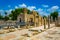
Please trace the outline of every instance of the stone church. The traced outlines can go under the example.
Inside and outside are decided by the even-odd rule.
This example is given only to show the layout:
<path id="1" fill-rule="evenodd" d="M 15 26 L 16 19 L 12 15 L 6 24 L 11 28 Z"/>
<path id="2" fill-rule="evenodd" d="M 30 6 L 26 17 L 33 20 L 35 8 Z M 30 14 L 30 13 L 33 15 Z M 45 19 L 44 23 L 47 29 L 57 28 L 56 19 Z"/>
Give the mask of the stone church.
<path id="1" fill-rule="evenodd" d="M 34 27 L 37 27 L 40 26 L 44 24 L 44 20 L 43 17 L 39 15 L 36 11 L 31 11 L 29 14 L 27 13 L 28 12 L 26 8 L 23 9 L 23 13 L 20 13 L 19 16 L 17 17 L 17 21 L 20 23 L 21 26 L 23 25 L 23 26 L 26 26 L 27 25 L 27 26 L 34 26 Z M 45 22 L 45 23 L 47 23 Z M 46 21 L 46 20 L 45 20 Z"/>

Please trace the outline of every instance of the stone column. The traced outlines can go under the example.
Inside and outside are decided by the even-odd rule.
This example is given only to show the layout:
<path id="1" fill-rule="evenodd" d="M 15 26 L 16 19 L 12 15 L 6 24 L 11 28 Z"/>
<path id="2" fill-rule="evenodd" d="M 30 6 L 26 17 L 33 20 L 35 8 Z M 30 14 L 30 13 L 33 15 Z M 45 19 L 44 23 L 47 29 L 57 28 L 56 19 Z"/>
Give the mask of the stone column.
<path id="1" fill-rule="evenodd" d="M 53 23 L 53 17 L 51 15 L 51 23 Z"/>
<path id="2" fill-rule="evenodd" d="M 45 25 L 46 21 L 44 17 L 44 29 L 46 29 L 46 23 Z"/>
<path id="3" fill-rule="evenodd" d="M 26 28 L 29 28 L 29 24 L 28 19 L 27 17 Z"/>
<path id="4" fill-rule="evenodd" d="M 41 18 L 41 27 L 42 25 L 42 16 Z"/>
<path id="5" fill-rule="evenodd" d="M 18 28 L 20 28 L 20 25 L 18 25 Z"/>
<path id="6" fill-rule="evenodd" d="M 55 24 L 57 27 L 57 18 L 55 18 Z"/>
<path id="7" fill-rule="evenodd" d="M 40 26 L 39 21 L 39 15 L 38 18 L 38 26 Z"/>
<path id="8" fill-rule="evenodd" d="M 34 13 L 34 25 L 36 28 L 36 17 Z"/>
<path id="9" fill-rule="evenodd" d="M 50 27 L 50 16 L 48 16 L 48 30 Z"/>

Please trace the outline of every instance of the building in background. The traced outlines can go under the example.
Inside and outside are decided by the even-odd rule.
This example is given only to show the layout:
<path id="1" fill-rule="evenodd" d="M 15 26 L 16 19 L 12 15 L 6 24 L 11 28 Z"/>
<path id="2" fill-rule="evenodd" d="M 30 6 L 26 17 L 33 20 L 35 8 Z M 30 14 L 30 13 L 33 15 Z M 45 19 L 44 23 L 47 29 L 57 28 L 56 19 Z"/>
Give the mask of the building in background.
<path id="1" fill-rule="evenodd" d="M 44 24 L 44 20 L 42 16 L 41 16 L 35 11 L 31 11 L 28 15 L 28 12 L 26 8 L 25 9 L 24 7 L 23 12 L 22 14 L 21 12 L 17 18 L 17 21 L 21 24 L 19 25 L 27 26 L 25 25 L 30 26 L 32 26 L 36 27 L 40 26 Z M 47 23 L 47 22 L 46 21 L 46 23 Z"/>

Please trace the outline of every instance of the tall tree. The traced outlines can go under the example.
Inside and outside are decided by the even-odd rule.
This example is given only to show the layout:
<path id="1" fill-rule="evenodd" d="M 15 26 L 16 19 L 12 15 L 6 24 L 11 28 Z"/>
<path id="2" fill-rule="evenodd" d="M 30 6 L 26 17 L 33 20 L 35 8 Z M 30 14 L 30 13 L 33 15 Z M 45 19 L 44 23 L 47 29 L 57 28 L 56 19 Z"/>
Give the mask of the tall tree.
<path id="1" fill-rule="evenodd" d="M 5 16 L 7 16 L 7 12 L 5 12 Z"/>
<path id="2" fill-rule="evenodd" d="M 56 18 L 57 21 L 58 17 L 58 12 L 56 11 L 50 14 L 50 16 L 53 17 L 54 22 Z"/>
<path id="3" fill-rule="evenodd" d="M 48 17 L 44 15 L 43 18 L 47 18 Z"/>
<path id="4" fill-rule="evenodd" d="M 4 16 L 5 21 L 9 20 L 9 17 L 7 16 L 7 12 L 5 12 L 5 18 Z"/>
<path id="5" fill-rule="evenodd" d="M 4 19 L 3 18 L 3 17 L 0 12 L 0 20 Z"/>
<path id="6" fill-rule="evenodd" d="M 23 13 L 23 9 L 25 8 L 17 8 L 19 9 L 12 10 L 10 15 L 8 16 L 12 18 L 12 20 L 17 20 L 17 16 L 21 13 Z M 27 9 L 28 13 L 27 11 L 28 15 L 30 12 L 31 11 Z"/>

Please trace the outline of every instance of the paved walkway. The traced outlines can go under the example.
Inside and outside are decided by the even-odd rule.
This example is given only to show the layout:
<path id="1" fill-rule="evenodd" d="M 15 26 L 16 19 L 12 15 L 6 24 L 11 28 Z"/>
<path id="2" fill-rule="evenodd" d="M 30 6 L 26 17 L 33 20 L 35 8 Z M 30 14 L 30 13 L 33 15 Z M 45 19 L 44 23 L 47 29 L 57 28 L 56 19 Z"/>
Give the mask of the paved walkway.
<path id="1" fill-rule="evenodd" d="M 1 37 L 4 39 L 2 40 L 10 40 L 14 39 L 14 40 L 20 37 L 21 37 L 21 35 L 27 34 L 31 32 L 27 30 L 29 29 L 24 29 L 22 30 L 18 30 L 14 32 L 3 34 L 4 36 L 0 36 Z M 45 26 L 39 26 L 41 27 L 30 28 L 33 29 L 42 29 L 43 31 L 44 27 Z M 55 24 L 50 24 L 53 26 Z"/>
<path id="2" fill-rule="evenodd" d="M 18 30 L 14 32 L 8 33 L 6 33 L 3 37 L 2 35 L 3 40 L 7 40 L 12 39 L 18 37 L 19 37 L 24 34 L 27 34 L 28 33 L 28 29 L 24 29 L 22 30 Z"/>
<path id="3" fill-rule="evenodd" d="M 46 30 L 44 28 L 44 24 L 43 26 L 33 28 L 29 28 L 31 29 L 40 30 L 38 29 Z M 55 24 L 50 24 L 50 28 L 55 26 Z M 48 28 L 48 25 L 46 25 L 46 28 Z"/>
<path id="4" fill-rule="evenodd" d="M 54 27 L 52 28 L 47 30 L 35 36 L 31 37 L 31 39 L 29 40 L 60 40 L 60 27 Z"/>

